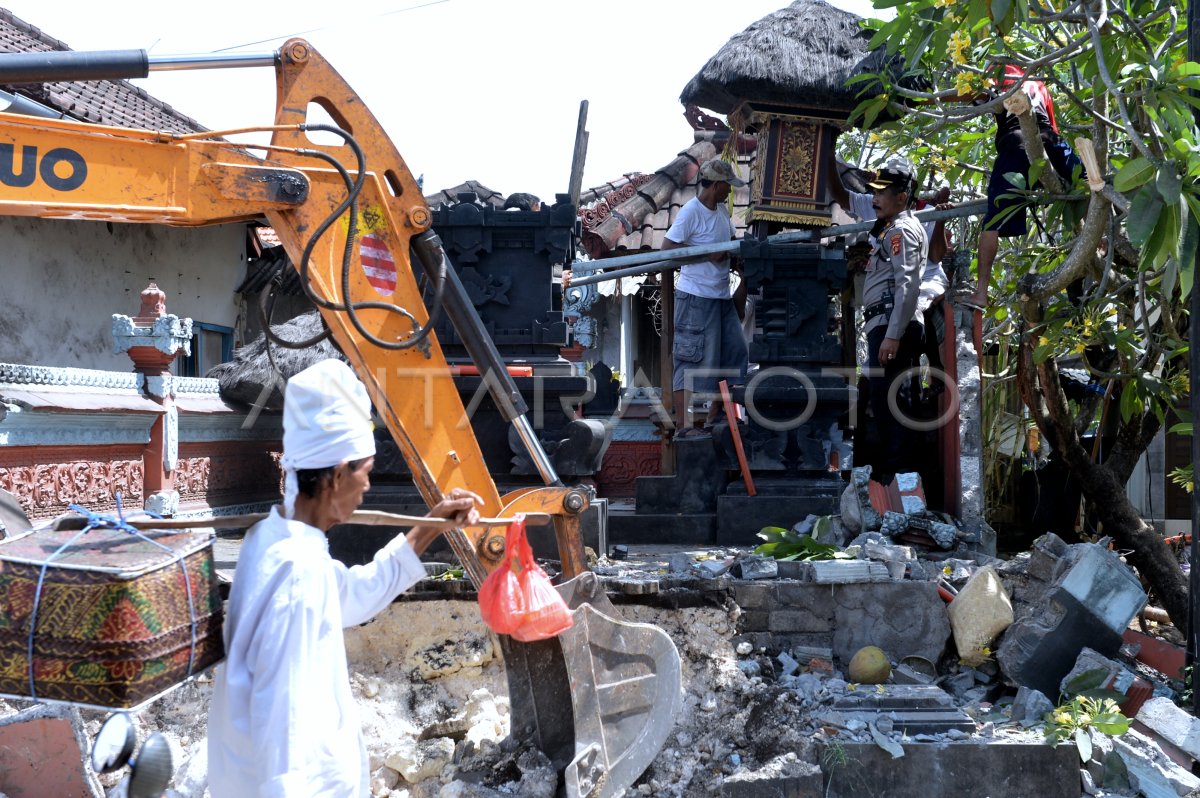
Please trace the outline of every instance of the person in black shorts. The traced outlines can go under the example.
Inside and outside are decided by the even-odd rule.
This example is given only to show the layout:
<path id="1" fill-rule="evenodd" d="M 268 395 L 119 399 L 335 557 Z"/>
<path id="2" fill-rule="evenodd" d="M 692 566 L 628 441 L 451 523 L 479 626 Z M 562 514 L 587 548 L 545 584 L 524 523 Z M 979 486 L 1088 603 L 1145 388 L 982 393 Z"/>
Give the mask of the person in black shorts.
<path id="1" fill-rule="evenodd" d="M 1028 187 L 1030 163 L 1028 159 L 1018 117 L 1003 110 L 997 114 L 997 129 L 995 138 L 996 154 L 989 180 L 987 197 L 988 202 L 978 246 L 978 281 L 973 303 L 982 309 L 987 307 L 987 292 L 992 266 L 997 255 L 999 238 L 1024 236 L 1027 232 L 1027 199 L 1013 195 Z M 1081 165 L 1079 158 L 1059 133 L 1049 92 L 1041 81 L 1025 80 L 1023 71 L 1015 65 L 1007 65 L 1000 89 L 1006 92 L 1016 81 L 1023 81 L 1023 90 L 1028 98 L 1037 124 L 1048 161 L 1059 175 L 1069 183 Z M 1011 184 L 1006 176 L 1011 173 L 1024 175 L 1025 187 Z"/>

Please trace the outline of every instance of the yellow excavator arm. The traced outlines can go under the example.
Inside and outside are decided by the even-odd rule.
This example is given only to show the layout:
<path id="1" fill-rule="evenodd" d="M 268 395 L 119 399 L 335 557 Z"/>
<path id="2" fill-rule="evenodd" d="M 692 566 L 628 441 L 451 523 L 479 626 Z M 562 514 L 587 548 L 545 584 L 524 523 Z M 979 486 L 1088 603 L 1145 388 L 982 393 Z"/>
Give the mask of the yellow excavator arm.
<path id="1" fill-rule="evenodd" d="M 368 388 L 376 408 L 410 466 L 418 489 L 430 505 L 454 487 L 468 487 L 484 497 L 485 513 L 546 512 L 553 515 L 565 574 L 571 578 L 587 568 L 578 528 L 587 493 L 560 485 L 525 418 L 523 403 L 482 327 L 463 335 L 501 407 L 508 409 L 548 486 L 501 497 L 489 473 L 435 335 L 424 334 L 430 322 L 410 253 L 427 263 L 433 280 L 456 280 L 430 227 L 431 214 L 410 171 L 374 116 L 339 74 L 306 41 L 293 39 L 277 53 L 278 101 L 271 139 L 262 158 L 214 133 L 180 135 L 0 113 L 0 163 L 5 148 L 12 148 L 8 173 L 0 165 L 0 214 L 196 226 L 266 218 L 278 234 L 292 262 L 304 271 L 308 288 L 334 339 Z M 503 557 L 503 530 L 474 530 L 450 536 L 450 543 L 477 584 Z M 335 121 L 342 145 L 315 144 L 308 134 L 325 126 L 308 124 L 308 112 L 315 103 Z M 452 289 L 439 294 L 457 326 L 471 327 L 475 315 Z M 370 280 L 382 271 L 391 291 L 379 291 Z"/>
<path id="2" fill-rule="evenodd" d="M 0 214 L 193 226 L 266 219 L 275 229 L 332 336 L 367 387 L 376 408 L 407 461 L 423 498 L 432 505 L 453 487 L 467 487 L 483 496 L 487 516 L 539 511 L 553 516 L 565 582 L 557 587 L 573 611 L 574 626 L 554 640 L 525 645 L 502 636 L 515 736 L 541 747 L 563 773 L 564 790 L 570 798 L 617 796 L 636 780 L 662 748 L 682 701 L 680 660 L 672 640 L 657 627 L 620 621 L 597 578 L 588 571 L 578 524 L 589 494 L 560 483 L 525 414 L 526 406 L 431 228 L 431 215 L 413 176 L 374 116 L 341 76 L 305 40 L 293 39 L 269 57 L 238 57 L 235 66 L 275 66 L 278 92 L 273 126 L 183 135 L 0 113 Z M 501 496 L 490 475 L 431 324 L 430 313 L 446 312 L 490 389 L 492 399 L 523 440 L 546 485 Z M 0 54 L 0 84 L 145 76 L 149 59 L 143 51 Z M 449 543 L 477 586 L 504 558 L 503 528 L 448 532 Z M 234 144 L 222 136 L 271 130 L 271 145 Z M 311 106 L 321 107 L 335 125 L 309 123 Z M 308 134 L 317 130 L 339 137 L 340 144 L 313 143 Z M 419 266 L 433 302 L 428 312 L 415 266 Z M 174 58 L 169 69 L 187 68 Z"/>

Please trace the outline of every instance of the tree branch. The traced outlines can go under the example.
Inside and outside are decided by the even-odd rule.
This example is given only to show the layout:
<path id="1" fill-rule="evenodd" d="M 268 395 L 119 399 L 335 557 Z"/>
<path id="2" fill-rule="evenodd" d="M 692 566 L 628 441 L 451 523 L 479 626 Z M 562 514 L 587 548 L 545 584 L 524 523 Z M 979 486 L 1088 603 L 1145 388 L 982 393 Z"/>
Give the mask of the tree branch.
<path id="1" fill-rule="evenodd" d="M 1092 195 L 1081 233 L 1076 239 L 1069 254 L 1054 270 L 1045 274 L 1025 274 L 1018 283 L 1018 295 L 1022 298 L 1040 302 L 1061 291 L 1092 267 L 1105 227 L 1105 217 L 1111 206 L 1108 200 L 1098 193 Z"/>
<path id="2" fill-rule="evenodd" d="M 1143 156 L 1155 163 L 1159 160 L 1150 150 L 1146 143 L 1139 134 L 1130 118 L 1121 93 L 1113 81 L 1104 58 L 1100 29 L 1105 23 L 1107 19 L 1107 7 L 1102 0 L 1101 5 L 1102 12 L 1099 21 L 1092 20 L 1090 10 L 1085 7 L 1085 12 L 1088 16 L 1088 34 L 1091 38 L 1093 46 L 1093 51 L 1097 60 L 1097 70 L 1103 81 L 1116 102 L 1121 117 L 1125 125 L 1126 131 L 1136 147 Z"/>

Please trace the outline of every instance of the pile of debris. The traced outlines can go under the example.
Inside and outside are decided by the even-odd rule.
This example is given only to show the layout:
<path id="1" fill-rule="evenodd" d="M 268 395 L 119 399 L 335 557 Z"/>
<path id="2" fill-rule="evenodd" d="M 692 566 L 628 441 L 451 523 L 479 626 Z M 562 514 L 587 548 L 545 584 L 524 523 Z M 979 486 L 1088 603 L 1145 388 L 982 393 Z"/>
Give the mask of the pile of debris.
<path id="1" fill-rule="evenodd" d="M 1004 562 L 985 553 L 986 543 L 908 499 L 910 521 L 888 525 L 875 507 L 876 528 L 860 503 L 858 518 L 804 519 L 787 533 L 815 540 L 808 559 L 779 560 L 745 549 L 697 550 L 616 548 L 593 567 L 626 620 L 656 624 L 673 638 L 681 655 L 685 701 L 666 744 L 627 796 L 895 795 L 950 796 L 1182 796 L 1200 787 L 1190 770 L 1200 751 L 1200 722 L 1176 706 L 1183 689 L 1177 648 L 1128 628 L 1147 600 L 1134 573 L 1104 542 L 1069 545 L 1048 533 L 1029 551 Z M 473 592 L 463 579 L 430 578 L 371 622 L 346 631 L 352 683 L 369 749 L 373 798 L 488 798 L 555 795 L 556 776 L 545 755 L 513 744 L 499 640 L 481 623 Z M 203 798 L 207 794 L 206 719 L 210 685 L 198 678 L 139 713 L 140 734 L 164 733 L 176 754 L 177 774 L 169 798 Z M 1083 700 L 1117 703 L 1134 726 L 1116 735 L 1106 716 L 1082 717 Z M 122 796 L 116 777 L 92 777 L 76 750 L 72 763 L 95 795 Z M 92 739 L 102 715 L 72 711 L 64 716 L 81 740 Z M 897 479 L 893 503 L 920 490 Z M 1047 745 L 1048 733 L 1067 744 Z"/>

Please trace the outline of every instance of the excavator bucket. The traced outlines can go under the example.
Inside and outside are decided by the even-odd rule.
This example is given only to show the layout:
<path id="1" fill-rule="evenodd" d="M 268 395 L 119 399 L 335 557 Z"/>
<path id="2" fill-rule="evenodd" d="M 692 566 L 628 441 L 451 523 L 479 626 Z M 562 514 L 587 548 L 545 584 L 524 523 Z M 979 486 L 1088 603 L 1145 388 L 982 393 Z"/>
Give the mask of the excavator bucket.
<path id="1" fill-rule="evenodd" d="M 562 773 L 567 798 L 603 798 L 620 795 L 642 774 L 665 743 L 682 703 L 681 666 L 678 652 L 671 638 L 657 626 L 624 621 L 608 598 L 597 576 L 587 571 L 557 587 L 573 613 L 574 625 L 556 638 L 535 643 L 522 643 L 502 637 L 515 737 L 542 750 Z"/>

